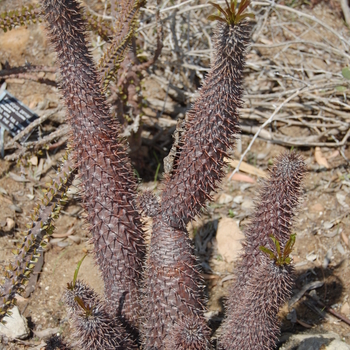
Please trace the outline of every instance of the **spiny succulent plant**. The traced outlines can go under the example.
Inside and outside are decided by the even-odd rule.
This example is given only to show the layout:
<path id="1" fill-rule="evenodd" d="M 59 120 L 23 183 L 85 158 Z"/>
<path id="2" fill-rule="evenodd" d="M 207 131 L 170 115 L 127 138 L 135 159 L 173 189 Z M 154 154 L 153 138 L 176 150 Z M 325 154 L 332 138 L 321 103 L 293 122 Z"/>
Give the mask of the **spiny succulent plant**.
<path id="1" fill-rule="evenodd" d="M 94 251 L 105 283 L 105 295 L 110 307 L 117 314 L 121 309 L 121 315 L 125 321 L 136 328 L 139 322 L 139 284 L 141 276 L 144 247 L 142 225 L 136 207 L 136 181 L 127 154 L 125 140 L 120 139 L 121 129 L 118 123 L 109 117 L 109 109 L 101 90 L 101 86 L 95 66 L 87 47 L 85 35 L 86 27 L 82 17 L 80 7 L 76 1 L 60 0 L 44 0 L 43 5 L 51 41 L 57 53 L 57 60 L 62 80 L 61 85 L 68 111 L 68 119 L 73 131 L 72 142 L 82 184 L 82 197 L 95 246 Z"/>
<path id="2" fill-rule="evenodd" d="M 114 76 L 124 58 L 125 54 L 127 53 L 130 42 L 136 28 L 139 11 L 140 7 L 144 4 L 144 0 L 129 0 L 121 3 L 121 10 L 118 17 L 124 19 L 118 21 L 114 29 L 113 39 L 110 46 L 106 51 L 104 55 L 99 62 L 99 66 L 102 71 L 103 77 L 103 91 L 106 91 L 108 84 Z"/>
<path id="3" fill-rule="evenodd" d="M 161 205 L 163 214 L 174 228 L 186 224 L 197 215 L 207 199 L 211 200 L 210 192 L 214 191 L 224 175 L 225 158 L 233 145 L 235 134 L 239 133 L 238 120 L 238 110 L 242 103 L 241 99 L 242 93 L 242 78 L 244 63 L 244 54 L 249 41 L 250 25 L 244 19 L 233 23 L 229 20 L 218 22 L 213 41 L 214 52 L 211 67 L 200 91 L 200 96 L 188 114 L 186 119 L 185 130 L 181 139 L 173 170 L 169 178 L 165 182 Z M 243 7 L 242 13 L 250 1 L 240 5 L 239 10 Z"/>
<path id="4" fill-rule="evenodd" d="M 28 225 L 28 231 L 22 233 L 25 237 L 21 247 L 13 251 L 15 258 L 13 262 L 8 265 L 5 274 L 5 281 L 0 290 L 0 320 L 6 315 L 10 314 L 10 310 L 15 303 L 16 294 L 22 292 L 34 268 L 35 264 L 42 253 L 47 243 L 47 239 L 52 233 L 54 229 L 53 221 L 58 218 L 61 209 L 65 204 L 67 198 L 66 193 L 76 173 L 76 170 L 71 158 L 67 153 L 64 157 L 61 169 L 53 180 L 49 183 L 44 195 L 40 204 L 36 206 L 32 215 L 32 222 Z"/>
<path id="5" fill-rule="evenodd" d="M 174 167 L 166 178 L 159 200 L 150 191 L 137 199 L 137 184 L 127 154 L 127 145 L 121 134 L 122 129 L 117 120 L 110 117 L 109 108 L 102 90 L 104 78 L 97 71 L 87 45 L 85 32 L 87 27 L 77 0 L 43 0 L 41 13 L 45 13 L 50 39 L 55 49 L 61 78 L 60 86 L 67 107 L 68 121 L 71 125 L 73 156 L 82 183 L 81 194 L 94 244 L 94 252 L 104 283 L 104 298 L 99 297 L 90 287 L 77 279 L 77 271 L 65 294 L 69 317 L 75 330 L 76 346 L 84 350 L 111 349 L 135 349 L 156 350 L 169 349 L 206 350 L 212 348 L 209 329 L 204 316 L 205 308 L 204 285 L 186 225 L 201 209 L 224 175 L 225 158 L 233 145 L 235 135 L 238 131 L 238 110 L 241 104 L 244 55 L 249 39 L 249 24 L 245 18 L 253 16 L 246 12 L 250 0 L 243 0 L 238 7 L 234 0 L 227 4 L 227 9 L 214 5 L 225 17 L 213 15 L 209 19 L 218 21 L 214 37 L 214 53 L 211 68 L 204 82 L 198 99 L 188 114 L 175 159 Z M 227 314 L 218 344 L 221 349 L 273 349 L 278 333 L 278 310 L 291 292 L 293 267 L 290 256 L 295 238 L 291 233 L 291 227 L 300 195 L 305 166 L 301 158 L 293 152 L 280 156 L 271 172 L 270 177 L 263 185 L 255 214 L 247 231 L 243 254 L 237 272 L 237 277 L 227 304 Z M 105 78 L 110 79 L 108 70 L 122 59 L 133 32 L 141 1 L 125 0 L 115 8 L 121 8 L 116 35 L 109 52 L 102 61 L 107 68 Z M 17 258 L 18 272 L 11 264 L 8 279 L 2 291 L 4 301 L 0 317 L 6 314 L 9 301 L 20 288 L 35 255 L 32 232 L 31 231 Z M 151 241 L 147 256 L 139 208 L 153 219 Z M 48 207 L 63 188 L 55 185 L 58 180 L 53 183 L 55 190 L 45 203 Z M 55 209 L 43 207 L 45 216 L 50 218 Z M 47 229 L 46 220 L 41 229 Z"/>
<path id="6" fill-rule="evenodd" d="M 247 230 L 242 257 L 236 272 L 236 278 L 227 302 L 226 318 L 223 324 L 223 333 L 219 341 L 220 349 L 230 350 L 237 349 L 273 349 L 279 333 L 278 311 L 290 295 L 293 282 L 293 268 L 289 257 L 295 238 L 291 231 L 294 216 L 302 191 L 302 181 L 305 171 L 305 165 L 300 156 L 294 152 L 280 155 L 270 173 L 270 177 L 263 184 L 252 220 Z"/>
<path id="7" fill-rule="evenodd" d="M 70 320 L 73 325 L 75 332 L 74 337 L 77 341 L 73 345 L 85 350 L 112 349 L 124 350 L 127 349 L 137 349 L 136 345 L 128 336 L 117 315 L 112 315 L 109 311 L 106 303 L 100 300 L 99 296 L 90 288 L 85 284 L 78 280 L 69 288 L 67 288 L 64 299 L 68 307 L 68 315 Z"/>
<path id="8" fill-rule="evenodd" d="M 214 57 L 211 68 L 200 92 L 200 96 L 188 114 L 184 133 L 180 141 L 177 159 L 161 194 L 161 201 L 159 213 L 154 219 L 149 255 L 146 264 L 146 276 L 145 349 L 165 349 L 165 343 L 187 348 L 192 325 L 196 325 L 203 349 L 211 348 L 207 330 L 200 327 L 204 324 L 203 287 L 191 244 L 185 226 L 198 212 L 207 199 L 211 199 L 210 192 L 215 189 L 224 174 L 224 160 L 233 143 L 234 136 L 238 131 L 238 109 L 241 105 L 242 81 L 242 73 L 244 62 L 244 54 L 249 38 L 249 26 L 247 22 L 238 20 L 234 22 L 219 22 L 214 39 Z M 176 320 L 191 320 L 181 322 L 182 326 L 188 325 L 189 329 L 185 329 L 181 332 L 176 326 Z"/>
<path id="9" fill-rule="evenodd" d="M 175 321 L 175 325 L 171 333 L 170 337 L 166 339 L 165 349 L 190 350 L 198 350 L 211 349 L 210 336 L 210 332 L 209 327 L 205 324 L 204 320 L 197 317 L 184 317 L 186 318 L 181 318 Z"/>
<path id="10" fill-rule="evenodd" d="M 160 205 L 159 207 L 159 202 L 156 196 L 150 191 L 145 191 L 139 198 L 139 204 L 140 208 L 146 216 L 153 217 L 154 217 L 159 213 Z"/>
<path id="11" fill-rule="evenodd" d="M 28 6 L 24 6 L 20 9 L 9 11 L 4 12 L 0 14 L 0 28 L 5 32 L 12 29 L 17 26 L 22 26 L 26 24 L 34 23 L 38 21 L 41 22 L 40 9 L 40 5 L 30 5 Z"/>

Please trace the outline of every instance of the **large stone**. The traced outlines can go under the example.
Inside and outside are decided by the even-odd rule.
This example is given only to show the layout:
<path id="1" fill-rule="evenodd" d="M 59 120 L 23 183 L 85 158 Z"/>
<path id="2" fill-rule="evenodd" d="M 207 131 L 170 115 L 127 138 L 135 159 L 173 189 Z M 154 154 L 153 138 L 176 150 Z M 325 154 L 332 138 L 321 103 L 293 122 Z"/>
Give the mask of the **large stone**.
<path id="1" fill-rule="evenodd" d="M 23 339 L 27 337 L 28 337 L 30 332 L 28 327 L 26 318 L 21 315 L 20 314 L 17 306 L 15 306 L 11 309 L 12 314 L 11 316 L 7 316 L 3 319 L 6 323 L 5 325 L 0 323 L 0 334 L 8 338 L 13 339 Z"/>
<path id="2" fill-rule="evenodd" d="M 244 237 L 243 233 L 241 232 L 235 220 L 230 218 L 226 217 L 220 220 L 218 226 L 217 232 L 216 234 L 217 246 L 219 254 L 223 257 L 223 259 L 230 263 L 236 260 L 241 252 L 242 246 L 242 241 Z"/>

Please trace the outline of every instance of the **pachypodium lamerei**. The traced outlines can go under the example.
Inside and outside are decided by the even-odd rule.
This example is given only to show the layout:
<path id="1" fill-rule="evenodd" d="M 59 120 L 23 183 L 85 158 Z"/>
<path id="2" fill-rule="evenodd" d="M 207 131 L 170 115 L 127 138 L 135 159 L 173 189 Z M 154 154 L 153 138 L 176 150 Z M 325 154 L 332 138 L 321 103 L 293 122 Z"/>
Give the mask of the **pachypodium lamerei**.
<path id="1" fill-rule="evenodd" d="M 273 349 L 279 333 L 279 324 L 277 316 L 279 309 L 291 294 L 293 282 L 293 268 L 289 255 L 293 246 L 295 238 L 291 230 L 296 207 L 301 196 L 302 186 L 302 181 L 305 171 L 305 164 L 299 155 L 293 152 L 281 155 L 272 169 L 268 180 L 263 183 L 251 223 L 245 233 L 246 237 L 243 254 L 237 270 L 235 281 L 227 302 L 226 318 L 223 323 L 223 333 L 220 339 L 220 349 Z"/>
<path id="2" fill-rule="evenodd" d="M 209 329 L 204 316 L 205 308 L 204 285 L 186 226 L 200 211 L 224 176 L 225 162 L 234 143 L 235 136 L 239 131 L 238 118 L 241 105 L 243 72 L 246 48 L 249 42 L 250 24 L 246 17 L 253 17 L 247 10 L 250 0 L 226 2 L 226 8 L 213 3 L 223 16 L 212 15 L 208 19 L 219 21 L 213 38 L 214 45 L 213 62 L 201 89 L 199 97 L 188 113 L 175 155 L 174 167 L 165 178 L 159 199 L 149 192 L 137 198 L 137 183 L 127 153 L 126 141 L 121 137 L 122 130 L 117 120 L 111 118 L 104 93 L 104 81 L 109 80 L 111 71 L 122 61 L 134 29 L 141 1 L 124 0 L 125 17 L 119 15 L 118 33 L 101 64 L 107 68 L 103 77 L 97 70 L 89 52 L 86 36 L 87 25 L 77 0 L 42 0 L 40 13 L 44 13 L 50 39 L 57 54 L 57 62 L 61 78 L 61 89 L 67 108 L 68 121 L 72 129 L 71 145 L 75 167 L 80 171 L 82 198 L 94 244 L 94 252 L 104 283 L 104 299 L 99 296 L 83 282 L 75 280 L 67 288 L 65 299 L 77 340 L 75 346 L 82 349 L 171 349 L 204 350 L 212 348 Z M 273 349 L 278 335 L 278 310 L 291 292 L 293 270 L 290 257 L 295 238 L 291 233 L 291 225 L 301 193 L 301 182 L 306 168 L 300 156 L 293 152 L 279 156 L 269 178 L 263 185 L 256 210 L 246 234 L 246 239 L 233 290 L 227 303 L 227 311 L 218 342 L 220 349 Z M 153 219 L 152 235 L 147 255 L 140 211 Z M 3 316 L 16 290 L 8 298 L 7 289 L 1 290 L 5 300 L 1 310 Z M 11 14 L 11 24 L 0 22 L 3 26 L 33 19 Z M 10 285 L 13 275 L 9 275 L 5 286 Z"/>

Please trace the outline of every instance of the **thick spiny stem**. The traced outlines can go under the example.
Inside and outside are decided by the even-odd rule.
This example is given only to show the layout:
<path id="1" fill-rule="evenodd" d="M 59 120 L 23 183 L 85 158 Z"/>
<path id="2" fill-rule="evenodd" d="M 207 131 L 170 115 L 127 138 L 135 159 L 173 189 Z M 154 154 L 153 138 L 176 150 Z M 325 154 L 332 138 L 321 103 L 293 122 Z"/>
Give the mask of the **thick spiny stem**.
<path id="1" fill-rule="evenodd" d="M 262 251 L 261 246 L 266 248 L 278 255 L 275 242 L 280 246 L 280 251 L 284 251 L 285 247 L 290 239 L 293 220 L 295 210 L 302 192 L 301 184 L 305 169 L 305 165 L 301 158 L 295 153 L 281 155 L 272 170 L 269 179 L 263 184 L 258 203 L 255 213 L 246 233 L 246 237 L 242 259 L 238 267 L 235 281 L 227 303 L 227 316 L 223 325 L 223 335 L 220 341 L 220 349 L 229 350 L 237 349 L 248 350 L 252 349 L 261 350 L 273 349 L 279 333 L 279 324 L 277 315 L 280 308 L 290 295 L 293 282 L 293 268 L 289 263 L 277 264 L 275 260 Z"/>
<path id="2" fill-rule="evenodd" d="M 159 215 L 153 218 L 153 231 L 151 239 L 149 256 L 147 260 L 146 270 L 147 278 L 145 292 L 146 297 L 144 303 L 146 309 L 145 313 L 144 340 L 144 349 L 169 349 L 175 345 L 172 341 L 181 338 L 186 332 L 181 334 L 176 326 L 182 319 L 191 320 L 190 324 L 196 324 L 197 328 L 204 337 L 203 344 L 208 345 L 202 349 L 208 349 L 210 345 L 209 335 L 203 314 L 204 310 L 203 301 L 203 282 L 201 278 L 188 234 L 185 228 L 171 228 L 163 217 Z M 181 340 L 185 345 L 185 339 Z"/>
<path id="3" fill-rule="evenodd" d="M 86 43 L 85 26 L 78 3 L 73 0 L 43 0 L 44 8 L 49 26 L 50 37 L 58 56 L 57 60 L 60 70 L 62 80 L 61 85 L 68 111 L 69 121 L 73 130 L 73 141 L 83 186 L 83 202 L 86 209 L 93 237 L 96 257 L 105 283 L 105 296 L 113 312 L 120 311 L 125 320 L 135 327 L 139 321 L 139 285 L 144 249 L 142 226 L 135 202 L 136 190 L 136 181 L 127 156 L 125 143 L 120 138 L 120 126 L 109 116 L 109 108 L 101 91 L 97 73 Z"/>
<path id="4" fill-rule="evenodd" d="M 219 22 L 216 31 L 214 39 L 214 60 L 211 68 L 200 92 L 200 96 L 189 113 L 184 134 L 180 142 L 180 148 L 178 158 L 174 167 L 173 173 L 169 180 L 165 182 L 165 187 L 162 197 L 162 211 L 172 225 L 177 226 L 185 224 L 197 214 L 207 199 L 211 199 L 210 194 L 215 188 L 223 176 L 224 158 L 228 156 L 227 152 L 233 144 L 234 136 L 238 131 L 238 109 L 241 105 L 242 85 L 242 78 L 244 62 L 244 55 L 249 37 L 249 26 L 247 21 L 234 25 Z"/>

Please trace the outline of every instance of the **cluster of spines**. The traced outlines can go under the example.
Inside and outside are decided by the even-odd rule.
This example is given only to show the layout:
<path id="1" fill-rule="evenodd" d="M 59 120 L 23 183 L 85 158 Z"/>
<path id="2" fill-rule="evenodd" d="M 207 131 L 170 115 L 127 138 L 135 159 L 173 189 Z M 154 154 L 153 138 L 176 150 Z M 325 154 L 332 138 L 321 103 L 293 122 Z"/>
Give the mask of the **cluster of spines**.
<path id="1" fill-rule="evenodd" d="M 108 85 L 115 75 L 120 66 L 120 65 L 124 58 L 127 51 L 137 25 L 137 21 L 140 7 L 144 4 L 143 0 L 127 0 L 121 3 L 121 9 L 115 26 L 113 39 L 110 46 L 104 54 L 99 63 L 99 67 L 102 73 L 102 83 L 103 93 L 107 90 Z"/>
<path id="2" fill-rule="evenodd" d="M 136 349 L 136 346 L 128 336 L 120 321 L 116 315 L 111 315 L 106 305 L 91 288 L 81 281 L 74 281 L 67 289 L 64 296 L 65 301 L 68 306 L 68 315 L 70 320 L 73 324 L 75 330 L 76 346 L 81 349 L 88 350 L 98 350 L 102 349 L 111 350 L 129 350 Z"/>
<path id="3" fill-rule="evenodd" d="M 42 199 L 42 203 L 37 205 L 32 215 L 32 223 L 27 225 L 29 230 L 23 233 L 25 237 L 23 242 L 21 248 L 13 250 L 15 257 L 14 261 L 8 265 L 5 275 L 5 282 L 1 289 L 0 321 L 9 314 L 9 310 L 15 303 L 15 295 L 22 292 L 33 270 L 36 263 L 46 244 L 46 237 L 50 236 L 54 230 L 53 221 L 57 219 L 62 206 L 66 203 L 67 198 L 66 193 L 72 182 L 75 172 L 72 160 L 67 153 L 64 157 L 64 162 L 55 179 L 50 182 Z"/>
<path id="4" fill-rule="evenodd" d="M 165 343 L 165 349 L 188 350 L 204 350 L 211 349 L 210 336 L 210 331 L 208 326 L 203 318 L 193 317 L 185 317 L 179 319 L 175 321 L 175 325 L 172 330 L 170 336 Z"/>
<path id="5" fill-rule="evenodd" d="M 235 134 L 239 132 L 238 121 L 238 110 L 241 106 L 243 69 L 245 58 L 245 52 L 249 39 L 250 27 L 247 21 L 238 22 L 233 24 L 228 20 L 218 23 L 213 41 L 214 45 L 213 61 L 209 72 L 200 91 L 200 96 L 188 114 L 185 125 L 185 130 L 181 138 L 178 153 L 175 159 L 174 170 L 166 181 L 162 197 L 162 211 L 169 221 L 171 225 L 176 226 L 186 224 L 198 214 L 206 200 L 211 200 L 210 192 L 215 191 L 218 184 L 224 175 L 225 158 L 233 144 Z"/>
<path id="6" fill-rule="evenodd" d="M 82 199 L 87 212 L 87 218 L 93 238 L 95 255 L 103 277 L 105 289 L 105 296 L 112 313 L 120 315 L 125 323 L 137 329 L 140 317 L 139 291 L 143 261 L 145 250 L 142 226 L 136 203 L 136 182 L 127 153 L 125 141 L 120 136 L 121 128 L 117 121 L 110 117 L 109 108 L 101 91 L 97 72 L 87 45 L 85 33 L 86 28 L 78 2 L 74 0 L 43 0 L 43 5 L 49 29 L 49 36 L 55 48 L 62 81 L 61 86 L 67 107 L 70 123 L 73 129 L 72 140 L 82 183 Z"/>
<path id="7" fill-rule="evenodd" d="M 159 204 L 158 198 L 150 191 L 146 191 L 141 195 L 139 197 L 139 206 L 143 213 L 147 216 L 151 217 L 155 217 L 159 212 L 160 207 Z"/>
<path id="8" fill-rule="evenodd" d="M 305 165 L 300 156 L 294 152 L 281 155 L 272 169 L 269 178 L 263 184 L 252 220 L 247 230 L 242 257 L 236 272 L 236 277 L 227 304 L 226 318 L 223 324 L 223 333 L 219 341 L 220 349 L 226 350 L 241 349 L 251 349 L 262 350 L 273 349 L 279 333 L 278 311 L 290 295 L 293 283 L 293 268 L 290 257 L 285 255 L 290 253 L 295 237 L 291 234 L 293 218 L 302 193 L 302 181 L 305 171 Z"/>

